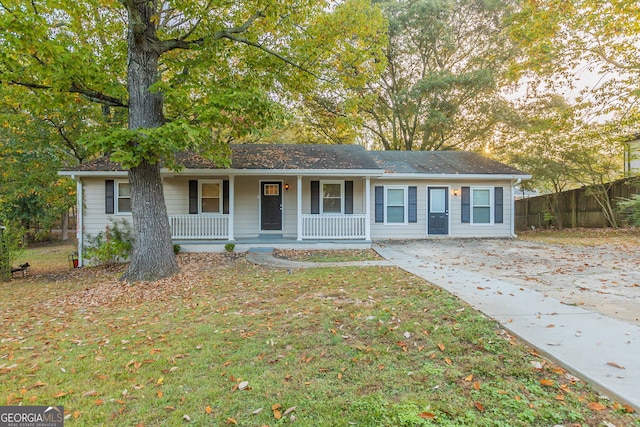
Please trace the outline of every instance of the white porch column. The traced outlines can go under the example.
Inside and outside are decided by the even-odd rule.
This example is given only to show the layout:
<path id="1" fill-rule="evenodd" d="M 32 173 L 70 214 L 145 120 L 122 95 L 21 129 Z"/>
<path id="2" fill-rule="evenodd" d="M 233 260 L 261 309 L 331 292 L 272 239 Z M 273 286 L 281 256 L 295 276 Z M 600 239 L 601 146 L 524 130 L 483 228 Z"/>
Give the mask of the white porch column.
<path id="1" fill-rule="evenodd" d="M 78 267 L 82 267 L 84 264 L 84 255 L 83 251 L 84 239 L 84 235 L 83 230 L 84 226 L 83 197 L 84 199 L 83 190 L 83 183 L 81 178 L 71 177 L 78 181 L 76 181 L 77 213 L 76 221 L 78 249 Z"/>
<path id="2" fill-rule="evenodd" d="M 235 202 L 235 191 L 234 180 L 235 176 L 231 175 L 229 177 L 229 208 L 228 231 L 228 241 L 234 241 L 234 216 L 235 206 L 234 208 Z"/>
<path id="3" fill-rule="evenodd" d="M 302 176 L 297 176 L 296 186 L 297 194 L 297 241 L 302 241 Z"/>
<path id="4" fill-rule="evenodd" d="M 371 185 L 369 175 L 365 179 L 365 212 L 366 216 L 365 223 L 365 236 L 366 240 L 371 241 L 371 200 L 370 189 Z"/>

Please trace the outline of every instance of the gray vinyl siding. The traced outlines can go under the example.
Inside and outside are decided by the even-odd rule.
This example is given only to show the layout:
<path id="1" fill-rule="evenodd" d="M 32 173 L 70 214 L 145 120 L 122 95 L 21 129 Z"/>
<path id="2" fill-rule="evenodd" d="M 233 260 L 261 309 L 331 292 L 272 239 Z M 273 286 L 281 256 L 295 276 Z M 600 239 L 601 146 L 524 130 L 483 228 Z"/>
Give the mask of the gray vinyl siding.
<path id="1" fill-rule="evenodd" d="M 371 180 L 371 196 L 371 236 L 372 240 L 396 239 L 412 239 L 421 238 L 426 236 L 426 186 L 424 181 L 418 180 Z M 378 223 L 375 222 L 375 186 L 396 186 L 407 187 L 412 186 L 417 187 L 417 222 L 413 223 L 392 224 Z M 404 209 L 409 209 L 407 204 Z"/>
<path id="2" fill-rule="evenodd" d="M 345 178 L 341 177 L 334 178 L 318 177 L 303 177 L 302 182 L 303 195 L 302 198 L 302 214 L 311 214 L 311 195 L 310 193 L 311 181 L 353 181 L 353 214 L 362 214 L 366 213 L 364 195 L 365 182 L 363 178 L 355 177 L 349 177 Z M 295 206 L 296 201 L 294 192 L 294 197 L 293 201 Z M 295 184 L 296 179 L 293 177 L 293 184 Z M 293 188 L 288 191 L 293 191 Z"/>
<path id="3" fill-rule="evenodd" d="M 511 228 L 512 214 L 512 196 L 511 183 L 508 181 L 467 181 L 463 182 L 458 182 L 450 188 L 460 189 L 462 187 L 479 188 L 489 188 L 492 196 L 492 205 L 495 206 L 495 202 L 493 199 L 494 191 L 494 187 L 499 186 L 503 187 L 503 223 L 494 223 L 494 212 L 492 209 L 491 224 L 483 224 L 461 223 L 461 194 L 459 193 L 457 197 L 449 196 L 454 201 L 450 205 L 451 227 L 450 234 L 455 237 L 477 238 L 488 237 L 510 237 L 512 232 Z"/>
<path id="4" fill-rule="evenodd" d="M 82 178 L 84 189 L 83 194 L 84 198 L 83 203 L 83 234 L 86 236 L 94 236 L 100 232 L 105 231 L 106 227 L 111 225 L 112 221 L 119 221 L 123 218 L 131 223 L 131 214 L 105 214 L 105 178 Z M 115 180 L 118 181 L 117 177 Z"/>
<path id="5" fill-rule="evenodd" d="M 493 180 L 455 181 L 423 180 L 404 180 L 380 179 L 371 181 L 371 234 L 372 240 L 396 239 L 412 239 L 434 237 L 427 234 L 427 187 L 448 187 L 449 231 L 448 237 L 464 237 L 468 238 L 475 237 L 511 237 L 512 205 L 511 196 L 512 198 L 511 184 L 509 180 L 499 181 Z M 417 186 L 417 223 L 394 224 L 376 223 L 374 214 L 375 202 L 375 186 Z M 462 223 L 461 194 L 461 187 L 479 187 L 491 189 L 491 193 L 493 198 L 493 189 L 496 185 L 503 187 L 503 223 L 493 223 L 494 213 L 492 209 L 491 224 L 484 224 Z M 454 196 L 452 191 L 458 189 L 458 195 Z M 442 234 L 436 237 L 442 238 Z"/>
<path id="6" fill-rule="evenodd" d="M 372 179 L 370 187 L 371 240 L 427 238 L 427 187 L 448 187 L 449 217 L 449 237 L 511 237 L 512 195 L 511 182 L 507 180 L 500 181 L 494 180 L 455 181 L 408 179 Z M 234 235 L 236 239 L 257 237 L 260 233 L 260 181 L 283 182 L 283 231 L 276 233 L 282 233 L 284 237 L 293 238 L 297 237 L 297 178 L 293 176 L 270 177 L 265 179 L 255 176 L 241 176 L 235 178 Z M 375 204 L 375 186 L 415 186 L 417 190 L 417 223 L 392 224 L 376 223 L 374 214 Z M 503 186 L 503 223 L 493 223 L 493 212 L 491 224 L 461 223 L 461 187 L 480 187 L 492 189 L 497 186 Z M 104 230 L 114 220 L 125 219 L 131 221 L 131 214 L 105 214 L 105 179 L 126 180 L 126 178 L 83 178 L 84 194 L 83 207 L 85 235 L 94 235 Z M 228 176 L 220 175 L 208 177 L 191 177 L 185 174 L 180 176 L 170 176 L 163 179 L 166 206 L 169 215 L 189 214 L 189 179 L 211 179 L 226 180 Z M 316 176 L 302 178 L 302 214 L 310 214 L 311 208 L 310 181 L 353 181 L 353 214 L 362 214 L 366 212 L 364 192 L 365 179 L 357 177 L 346 177 L 326 178 Z M 453 195 L 453 189 L 458 189 L 458 196 Z M 289 185 L 289 191 L 284 189 L 285 184 Z"/>

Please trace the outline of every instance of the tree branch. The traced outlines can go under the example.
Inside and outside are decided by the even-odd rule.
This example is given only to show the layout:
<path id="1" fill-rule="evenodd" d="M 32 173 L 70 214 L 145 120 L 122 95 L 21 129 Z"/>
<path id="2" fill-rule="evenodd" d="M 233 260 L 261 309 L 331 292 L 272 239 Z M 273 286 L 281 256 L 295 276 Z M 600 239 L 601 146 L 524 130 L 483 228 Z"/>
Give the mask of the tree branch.
<path id="1" fill-rule="evenodd" d="M 158 43 L 158 50 L 160 54 L 176 49 L 189 49 L 193 46 L 199 46 L 209 39 L 214 40 L 225 38 L 229 35 L 245 33 L 254 22 L 260 18 L 266 16 L 264 11 L 260 10 L 255 13 L 250 17 L 240 26 L 227 29 L 217 32 L 210 36 L 203 37 L 186 42 L 186 38 L 194 31 L 197 24 L 185 35 L 177 39 L 173 39 L 162 41 Z"/>
<path id="2" fill-rule="evenodd" d="M 629 70 L 637 70 L 639 66 L 635 65 L 626 65 L 608 56 L 604 53 L 604 49 L 600 40 L 595 34 L 589 34 L 594 38 L 597 45 L 597 49 L 595 48 L 591 48 L 587 47 L 586 50 L 594 54 L 599 57 L 607 63 L 619 69 L 628 71 Z"/>
<path id="3" fill-rule="evenodd" d="M 69 90 L 70 93 L 77 93 L 82 95 L 90 101 L 109 106 L 116 107 L 121 107 L 128 108 L 128 104 L 122 100 L 91 89 L 81 87 L 74 82 Z"/>
<path id="4" fill-rule="evenodd" d="M 113 107 L 121 107 L 128 108 L 128 105 L 122 100 L 91 89 L 80 87 L 77 83 L 72 83 L 70 88 L 65 90 L 70 93 L 77 93 L 83 96 L 87 99 L 93 102 Z M 17 80 L 12 80 L 8 83 L 10 84 L 38 90 L 52 90 L 53 86 L 44 85 L 36 83 L 16 81 Z"/>

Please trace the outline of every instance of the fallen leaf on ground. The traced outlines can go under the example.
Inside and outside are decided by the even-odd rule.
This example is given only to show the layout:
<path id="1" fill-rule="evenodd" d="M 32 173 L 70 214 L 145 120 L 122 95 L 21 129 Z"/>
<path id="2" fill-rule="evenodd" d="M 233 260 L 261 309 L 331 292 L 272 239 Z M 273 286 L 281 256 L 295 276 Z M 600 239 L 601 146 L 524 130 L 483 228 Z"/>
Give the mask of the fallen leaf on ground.
<path id="1" fill-rule="evenodd" d="M 598 402 L 591 402 L 586 406 L 590 409 L 596 411 L 600 411 L 606 409 L 606 406 Z"/>
<path id="2" fill-rule="evenodd" d="M 625 367 L 614 362 L 607 362 L 607 365 L 621 369 L 626 369 Z"/>
<path id="3" fill-rule="evenodd" d="M 286 416 L 297 409 L 297 407 L 293 406 L 295 407 L 291 407 L 286 410 L 282 415 L 283 417 Z"/>
<path id="4" fill-rule="evenodd" d="M 427 419 L 431 420 L 435 418 L 435 414 L 427 412 L 423 412 L 419 414 L 418 413 L 418 417 L 425 419 Z"/>
<path id="5" fill-rule="evenodd" d="M 273 404 L 271 410 L 272 408 L 273 415 L 276 420 L 280 420 L 282 417 L 282 412 L 279 410 L 283 407 L 282 406 L 281 404 Z"/>

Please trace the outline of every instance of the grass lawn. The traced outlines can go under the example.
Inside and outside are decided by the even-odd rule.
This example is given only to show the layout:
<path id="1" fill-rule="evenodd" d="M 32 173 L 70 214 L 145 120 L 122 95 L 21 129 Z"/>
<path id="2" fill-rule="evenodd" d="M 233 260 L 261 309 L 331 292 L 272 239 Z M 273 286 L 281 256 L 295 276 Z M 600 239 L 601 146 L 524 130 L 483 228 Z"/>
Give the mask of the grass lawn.
<path id="1" fill-rule="evenodd" d="M 640 426 L 630 409 L 597 395 L 590 387 L 541 357 L 460 300 L 418 278 L 390 267 L 308 269 L 289 272 L 252 265 L 236 254 L 179 254 L 183 273 L 169 280 L 131 285 L 116 281 L 123 267 L 68 270 L 67 247 L 31 249 L 22 257 L 33 265 L 33 276 L 1 284 L 0 375 L 0 405 L 64 405 L 68 426 L 235 426 L 555 426 Z M 40 260 L 52 264 L 39 269 Z M 60 263 L 56 271 L 54 257 Z"/>

